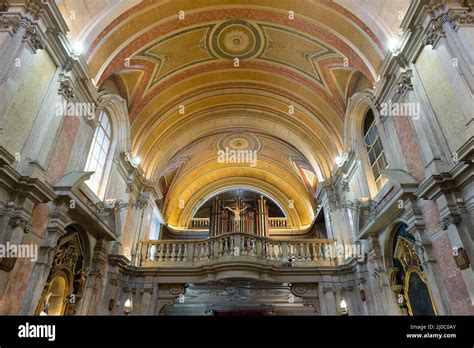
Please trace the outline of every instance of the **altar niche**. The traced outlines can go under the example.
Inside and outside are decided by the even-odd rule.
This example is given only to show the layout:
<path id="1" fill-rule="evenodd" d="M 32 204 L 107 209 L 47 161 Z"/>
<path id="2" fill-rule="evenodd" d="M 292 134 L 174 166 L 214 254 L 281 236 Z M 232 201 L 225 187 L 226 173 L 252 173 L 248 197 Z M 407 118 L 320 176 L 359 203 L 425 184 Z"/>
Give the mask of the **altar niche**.
<path id="1" fill-rule="evenodd" d="M 268 228 L 269 224 L 268 219 L 269 216 L 267 202 L 264 196 L 259 196 L 253 206 L 244 202 L 240 197 L 236 197 L 233 204 L 227 204 L 222 201 L 216 196 L 210 208 L 210 220 L 209 231 L 211 237 L 227 233 L 246 233 L 253 234 L 264 237 L 268 236 Z"/>
<path id="2" fill-rule="evenodd" d="M 49 274 L 36 310 L 36 315 L 46 316 L 56 316 L 75 315 L 78 302 L 83 296 L 86 279 L 87 269 L 85 269 L 84 250 L 84 246 L 80 236 L 74 228 L 68 227 L 64 236 L 59 239 L 56 249 L 57 251 L 54 257 Z"/>
<path id="3" fill-rule="evenodd" d="M 398 304 L 403 314 L 411 316 L 426 315 L 432 316 L 438 315 L 438 311 L 426 278 L 421 260 L 420 253 L 424 251 L 417 245 L 413 235 L 407 231 L 407 225 L 403 224 L 398 227 L 395 234 L 393 244 L 393 266 L 391 269 L 390 281 L 392 290 L 397 294 Z"/>

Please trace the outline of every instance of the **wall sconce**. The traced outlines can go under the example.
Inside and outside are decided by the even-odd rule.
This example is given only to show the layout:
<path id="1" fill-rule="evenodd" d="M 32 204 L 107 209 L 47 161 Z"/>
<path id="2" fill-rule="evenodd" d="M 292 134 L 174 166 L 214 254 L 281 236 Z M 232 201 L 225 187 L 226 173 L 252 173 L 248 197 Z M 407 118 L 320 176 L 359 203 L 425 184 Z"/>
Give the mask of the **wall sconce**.
<path id="1" fill-rule="evenodd" d="M 124 306 L 124 313 L 125 315 L 129 315 L 132 310 L 132 302 L 130 298 L 128 298 L 125 303 Z"/>
<path id="2" fill-rule="evenodd" d="M 464 248 L 460 247 L 461 248 L 453 248 L 453 256 L 457 266 L 460 270 L 464 270 L 470 267 L 470 262 L 467 254 Z"/>
<path id="3" fill-rule="evenodd" d="M 340 303 L 341 313 L 342 316 L 347 316 L 348 314 L 347 304 L 344 298 L 343 298 Z"/>

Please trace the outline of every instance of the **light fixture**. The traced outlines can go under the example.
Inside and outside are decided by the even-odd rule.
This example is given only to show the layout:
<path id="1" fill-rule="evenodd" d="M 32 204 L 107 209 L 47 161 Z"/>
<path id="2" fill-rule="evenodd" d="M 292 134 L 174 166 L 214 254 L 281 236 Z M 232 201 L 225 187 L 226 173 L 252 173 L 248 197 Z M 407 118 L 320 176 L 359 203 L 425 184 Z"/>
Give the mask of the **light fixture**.
<path id="1" fill-rule="evenodd" d="M 129 315 L 130 311 L 131 313 L 132 307 L 132 302 L 130 298 L 128 298 L 125 303 L 124 306 L 124 313 L 125 315 Z"/>
<path id="2" fill-rule="evenodd" d="M 138 167 L 140 164 L 142 160 L 139 156 L 132 156 L 132 162 L 135 167 Z"/>
<path id="3" fill-rule="evenodd" d="M 342 167 L 348 158 L 348 155 L 345 151 L 342 156 L 336 156 L 335 161 L 335 162 L 338 167 Z"/>
<path id="4" fill-rule="evenodd" d="M 341 313 L 341 315 L 345 316 L 348 315 L 348 312 L 346 300 L 343 297 L 340 303 Z"/>
<path id="5" fill-rule="evenodd" d="M 388 47 L 390 51 L 394 52 L 398 51 L 400 41 L 398 37 L 393 37 L 395 38 L 391 38 L 388 43 Z"/>
<path id="6" fill-rule="evenodd" d="M 78 56 L 82 54 L 84 49 L 84 47 L 82 43 L 80 42 L 75 42 L 73 46 L 74 54 Z"/>

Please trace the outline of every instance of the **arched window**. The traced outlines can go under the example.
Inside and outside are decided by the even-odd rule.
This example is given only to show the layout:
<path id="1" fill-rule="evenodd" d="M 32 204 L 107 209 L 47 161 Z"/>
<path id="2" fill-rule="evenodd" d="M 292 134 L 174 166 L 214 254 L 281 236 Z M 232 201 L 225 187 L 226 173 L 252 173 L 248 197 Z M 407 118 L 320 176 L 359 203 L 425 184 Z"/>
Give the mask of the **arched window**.
<path id="1" fill-rule="evenodd" d="M 105 170 L 107 158 L 109 154 L 112 136 L 111 131 L 111 127 L 107 114 L 101 111 L 99 118 L 99 123 L 96 129 L 89 153 L 85 168 L 86 171 L 95 173 L 85 182 L 94 193 L 101 198 L 101 192 L 105 191 L 103 187 L 105 175 Z"/>
<path id="2" fill-rule="evenodd" d="M 385 156 L 383 146 L 381 142 L 374 115 L 372 110 L 370 108 L 365 117 L 364 122 L 363 136 L 364 144 L 366 148 L 370 164 L 376 185 L 379 191 L 388 180 L 382 176 L 381 171 L 387 168 L 388 166 Z"/>

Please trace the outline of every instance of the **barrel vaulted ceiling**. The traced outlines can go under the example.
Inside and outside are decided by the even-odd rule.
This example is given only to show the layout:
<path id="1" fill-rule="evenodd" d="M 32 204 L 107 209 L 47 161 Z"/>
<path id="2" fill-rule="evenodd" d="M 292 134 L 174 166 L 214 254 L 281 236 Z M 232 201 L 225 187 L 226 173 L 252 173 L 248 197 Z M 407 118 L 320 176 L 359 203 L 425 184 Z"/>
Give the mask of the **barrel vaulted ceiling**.
<path id="1" fill-rule="evenodd" d="M 378 69 L 386 52 L 387 40 L 399 24 L 399 12 L 406 9 L 408 1 L 359 1 L 361 8 L 358 13 L 347 1 L 313 0 L 194 0 L 158 1 L 64 0 L 61 7 L 74 39 L 81 40 L 86 49 L 85 56 L 99 88 L 119 93 L 128 103 L 131 127 L 133 154 L 140 157 L 147 178 L 158 183 L 165 197 L 164 216 L 171 227 L 184 226 L 196 207 L 209 195 L 227 188 L 248 187 L 268 194 L 284 207 L 294 206 L 291 221 L 294 228 L 306 229 L 314 219 L 313 195 L 318 182 L 330 177 L 335 159 L 343 150 L 344 121 L 348 99 L 355 93 L 376 83 Z M 257 165 L 217 162 L 217 151 L 226 147 L 259 151 Z M 383 26 L 377 24 L 375 18 L 380 10 L 387 16 Z M 179 202 L 186 202 L 188 208 L 182 209 Z M 70 19 L 69 13 L 75 13 L 74 20 Z M 391 11 L 380 9 L 389 6 Z"/>

